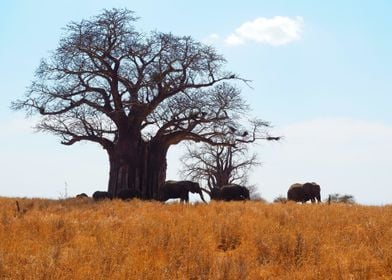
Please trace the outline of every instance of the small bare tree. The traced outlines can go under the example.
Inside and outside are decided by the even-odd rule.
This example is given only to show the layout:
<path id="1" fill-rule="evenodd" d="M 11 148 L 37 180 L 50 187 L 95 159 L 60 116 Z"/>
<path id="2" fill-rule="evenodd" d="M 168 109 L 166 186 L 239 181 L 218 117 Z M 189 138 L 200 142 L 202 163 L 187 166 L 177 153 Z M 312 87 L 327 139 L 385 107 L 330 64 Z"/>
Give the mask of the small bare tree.
<path id="1" fill-rule="evenodd" d="M 330 194 L 328 197 L 327 201 L 329 204 L 332 203 L 339 203 L 352 204 L 356 204 L 355 199 L 353 195 L 345 194 L 344 195 L 337 193 L 333 194 Z"/>
<path id="2" fill-rule="evenodd" d="M 249 131 L 245 131 L 239 134 L 240 129 L 231 127 L 231 132 L 222 138 L 221 142 L 227 145 L 210 145 L 206 142 L 199 145 L 188 145 L 186 154 L 181 159 L 183 166 L 181 173 L 184 178 L 188 178 L 195 181 L 204 182 L 208 189 L 216 188 L 220 188 L 225 185 L 231 184 L 248 185 L 248 179 L 250 170 L 254 167 L 260 164 L 255 153 L 249 153 L 249 142 L 241 140 L 249 136 Z M 269 127 L 268 123 L 254 120 L 252 130 L 254 135 L 250 136 L 257 140 L 256 134 Z M 279 137 L 266 137 L 267 140 L 279 140 Z M 257 189 L 253 186 L 250 188 L 256 196 Z"/>
<path id="3" fill-rule="evenodd" d="M 287 203 L 287 198 L 283 195 L 281 195 L 279 196 L 275 198 L 274 198 L 273 202 L 276 203 Z"/>

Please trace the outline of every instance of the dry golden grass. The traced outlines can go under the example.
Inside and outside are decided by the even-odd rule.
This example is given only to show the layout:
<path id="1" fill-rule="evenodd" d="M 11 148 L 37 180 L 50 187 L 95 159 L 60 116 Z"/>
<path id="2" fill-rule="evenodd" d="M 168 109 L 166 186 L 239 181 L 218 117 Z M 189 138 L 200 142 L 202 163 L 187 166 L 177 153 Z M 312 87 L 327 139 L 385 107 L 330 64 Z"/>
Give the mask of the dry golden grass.
<path id="1" fill-rule="evenodd" d="M 18 199 L 22 211 L 16 212 L 15 199 L 0 198 L 0 279 L 392 279 L 392 206 L 370 207 L 352 205 L 329 205 L 263 204 L 259 202 L 235 203 L 217 203 L 190 205 L 173 204 L 167 205 L 155 202 L 136 202 L 108 201 L 95 203 L 87 199 L 71 199 L 59 201 L 32 199 Z"/>

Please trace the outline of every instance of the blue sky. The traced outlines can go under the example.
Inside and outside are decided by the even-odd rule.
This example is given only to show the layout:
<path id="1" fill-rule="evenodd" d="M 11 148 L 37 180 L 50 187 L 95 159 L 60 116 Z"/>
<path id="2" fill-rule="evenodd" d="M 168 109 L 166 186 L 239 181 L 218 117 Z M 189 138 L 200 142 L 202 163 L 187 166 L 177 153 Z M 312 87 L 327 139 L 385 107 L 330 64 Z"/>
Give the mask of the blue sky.
<path id="1" fill-rule="evenodd" d="M 135 11 L 140 18 L 136 27 L 145 31 L 156 30 L 192 36 L 196 39 L 213 45 L 228 61 L 227 68 L 252 81 L 252 89 L 243 85 L 243 94 L 251 105 L 254 114 L 274 124 L 274 133 L 286 136 L 281 143 L 262 143 L 256 147 L 263 165 L 253 173 L 252 180 L 268 200 L 285 193 L 289 185 L 296 182 L 317 181 L 322 187 L 322 196 L 336 192 L 353 194 L 359 202 L 369 204 L 386 204 L 392 201 L 390 169 L 392 165 L 392 115 L 390 109 L 392 102 L 392 21 L 391 16 L 392 4 L 388 1 L 239 1 L 230 4 L 225 1 L 172 1 L 87 1 L 38 1 L 0 1 L 0 79 L 1 83 L 0 106 L 0 174 L 2 178 L 0 195 L 57 197 L 64 194 L 66 185 L 69 196 L 82 191 L 90 193 L 97 189 L 104 189 L 107 182 L 108 165 L 106 155 L 102 149 L 92 144 L 82 144 L 71 147 L 62 146 L 54 136 L 32 133 L 33 119 L 25 119 L 22 113 L 10 112 L 9 105 L 12 100 L 22 97 L 33 76 L 40 59 L 47 56 L 57 45 L 64 26 L 71 21 L 91 17 L 106 8 L 125 7 Z M 175 147 L 170 150 L 168 179 L 178 178 L 178 158 L 182 147 Z M 242 44 L 228 44 L 230 35 Z"/>

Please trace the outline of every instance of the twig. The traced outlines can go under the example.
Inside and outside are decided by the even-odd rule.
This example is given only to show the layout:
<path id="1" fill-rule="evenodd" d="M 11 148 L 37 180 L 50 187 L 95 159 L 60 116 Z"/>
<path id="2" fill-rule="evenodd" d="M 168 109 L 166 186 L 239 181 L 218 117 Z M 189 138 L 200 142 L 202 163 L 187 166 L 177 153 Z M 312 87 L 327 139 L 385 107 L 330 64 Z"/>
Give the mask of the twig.
<path id="1" fill-rule="evenodd" d="M 20 202 L 16 201 L 17 212 L 20 213 L 21 212 L 20 208 L 19 203 Z"/>

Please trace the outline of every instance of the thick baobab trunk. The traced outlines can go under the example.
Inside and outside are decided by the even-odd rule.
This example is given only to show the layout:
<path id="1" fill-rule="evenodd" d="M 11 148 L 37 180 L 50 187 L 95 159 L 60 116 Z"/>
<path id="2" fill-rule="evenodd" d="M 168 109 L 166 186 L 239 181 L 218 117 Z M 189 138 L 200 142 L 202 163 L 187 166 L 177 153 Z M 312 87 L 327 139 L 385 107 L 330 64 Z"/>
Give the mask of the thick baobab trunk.
<path id="1" fill-rule="evenodd" d="M 124 151 L 123 153 L 118 152 L 114 152 L 109 155 L 109 159 L 110 169 L 109 176 L 108 191 L 114 195 L 117 195 L 118 191 L 122 189 L 136 189 L 141 190 L 140 186 L 142 179 L 142 173 L 140 169 L 142 168 L 140 163 L 142 160 L 142 156 L 137 152 Z"/>
<path id="2" fill-rule="evenodd" d="M 167 158 L 166 160 L 168 148 L 159 143 L 153 142 L 149 143 L 146 155 L 146 178 L 145 185 L 147 197 L 154 199 L 159 199 L 159 187 L 164 183 L 166 179 L 167 163 Z"/>
<path id="3" fill-rule="evenodd" d="M 144 199 L 158 199 L 158 189 L 165 181 L 167 165 L 166 159 L 167 149 L 156 143 L 146 143 L 142 140 L 134 141 L 129 140 L 128 145 L 117 145 L 113 150 L 108 152 L 109 154 L 110 169 L 109 178 L 108 191 L 115 196 L 122 189 L 136 189 L 140 191 Z"/>

